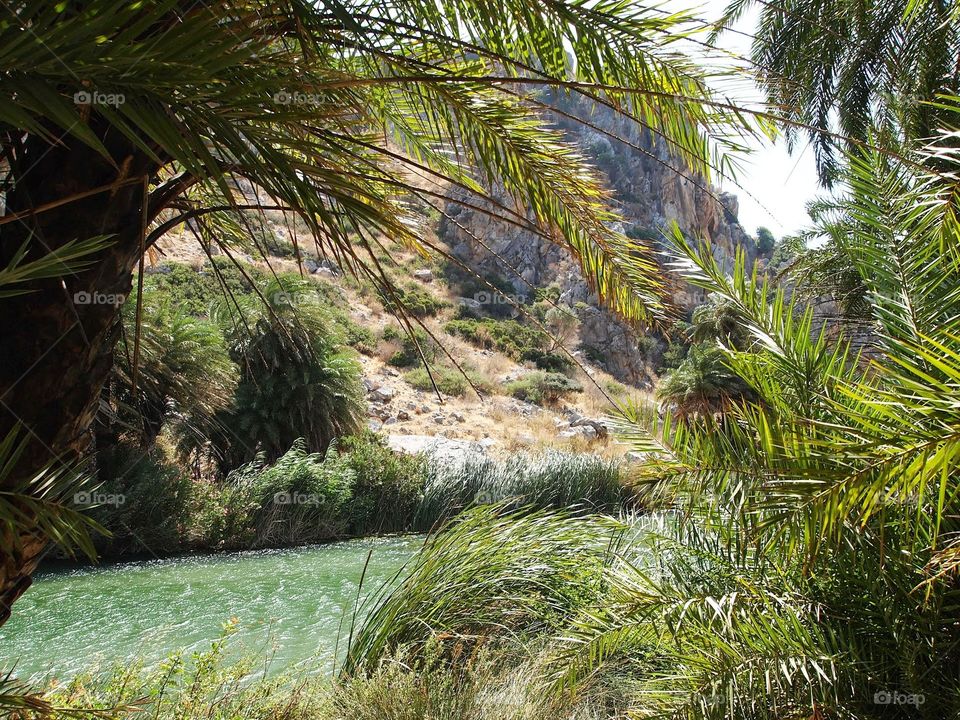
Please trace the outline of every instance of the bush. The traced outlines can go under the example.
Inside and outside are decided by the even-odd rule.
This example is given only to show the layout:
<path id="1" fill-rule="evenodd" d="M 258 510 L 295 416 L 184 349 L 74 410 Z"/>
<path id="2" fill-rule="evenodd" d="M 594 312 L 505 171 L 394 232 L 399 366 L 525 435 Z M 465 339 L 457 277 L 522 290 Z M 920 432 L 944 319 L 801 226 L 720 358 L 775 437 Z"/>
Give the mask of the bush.
<path id="1" fill-rule="evenodd" d="M 396 367 L 412 367 L 421 364 L 423 360 L 422 355 L 429 362 L 435 359 L 438 353 L 438 345 L 423 328 L 413 327 L 413 333 L 401 332 L 395 335 L 391 331 L 389 339 L 387 330 L 393 330 L 392 325 L 384 330 L 383 339 L 392 341 L 399 340 L 400 348 L 387 359 L 387 363 Z"/>
<path id="2" fill-rule="evenodd" d="M 554 372 L 569 372 L 574 366 L 573 361 L 566 355 L 555 352 L 546 352 L 538 350 L 529 350 L 523 353 L 522 361 L 533 362 L 538 369 Z"/>
<path id="3" fill-rule="evenodd" d="M 251 518 L 254 535 L 253 546 L 267 546 L 279 544 L 299 544 L 332 539 L 346 534 L 347 526 L 344 510 L 351 496 L 355 478 L 352 468 L 341 462 L 326 463 L 320 455 L 307 453 L 303 441 L 299 440 L 272 465 L 268 466 L 259 458 L 231 473 L 226 480 L 226 484 L 249 496 L 255 503 L 256 509 Z"/>
<path id="4" fill-rule="evenodd" d="M 354 477 L 352 497 L 346 509 L 351 531 L 354 535 L 403 531 L 409 529 L 417 508 L 421 502 L 426 476 L 426 464 L 421 456 L 396 453 L 389 448 L 381 437 L 369 431 L 363 434 L 338 440 L 329 449 L 325 462 L 349 469 Z"/>
<path id="5" fill-rule="evenodd" d="M 380 298 L 385 308 L 389 311 L 399 311 L 401 306 L 404 312 L 416 318 L 432 317 L 437 315 L 448 304 L 425 289 L 414 286 L 403 288 L 397 288 L 395 292 L 398 302 L 385 293 L 381 293 Z"/>
<path id="6" fill-rule="evenodd" d="M 461 337 L 474 344 L 487 349 L 495 349 L 516 361 L 522 361 L 527 352 L 544 352 L 550 344 L 550 340 L 546 333 L 536 328 L 532 328 L 515 320 L 499 320 L 487 318 L 482 320 L 470 319 L 461 319 L 448 322 L 444 327 L 445 331 L 453 335 Z"/>
<path id="7" fill-rule="evenodd" d="M 664 351 L 658 371 L 661 374 L 664 370 L 677 368 L 682 364 L 686 357 L 689 350 L 689 346 L 682 343 L 670 343 Z"/>
<path id="8" fill-rule="evenodd" d="M 110 537 L 94 534 L 98 552 L 103 555 L 116 556 L 122 554 L 156 552 L 175 552 L 182 548 L 184 530 L 191 524 L 190 516 L 194 502 L 194 486 L 189 477 L 177 467 L 167 461 L 160 449 L 155 448 L 145 453 L 136 445 L 123 441 L 111 447 L 98 450 L 97 455 L 99 477 L 103 481 L 96 494 L 118 497 L 119 502 L 94 508 L 90 514 L 110 532 Z"/>
<path id="9" fill-rule="evenodd" d="M 551 405 L 572 394 L 582 392 L 583 388 L 580 383 L 562 374 L 551 372 L 536 371 L 528 374 L 506 385 L 505 389 L 508 394 L 518 399 L 541 405 Z"/>
<path id="10" fill-rule="evenodd" d="M 459 369 L 433 366 L 430 369 L 433 376 L 433 380 L 442 394 L 450 396 L 463 396 L 475 388 L 483 394 L 493 393 L 493 385 L 488 379 L 470 370 L 465 370 L 466 376 Z M 428 392 L 434 392 L 434 387 L 426 368 L 418 368 L 405 374 L 404 379 L 417 390 Z"/>

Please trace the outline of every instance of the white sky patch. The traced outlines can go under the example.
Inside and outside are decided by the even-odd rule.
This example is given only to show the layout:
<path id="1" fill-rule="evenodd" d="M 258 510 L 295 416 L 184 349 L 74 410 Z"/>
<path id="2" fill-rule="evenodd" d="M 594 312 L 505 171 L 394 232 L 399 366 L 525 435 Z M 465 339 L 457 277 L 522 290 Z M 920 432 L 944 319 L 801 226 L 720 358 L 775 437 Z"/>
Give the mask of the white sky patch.
<path id="1" fill-rule="evenodd" d="M 739 199 L 739 221 L 749 233 L 755 234 L 758 226 L 768 227 L 777 238 L 794 233 L 810 223 L 805 209 L 807 202 L 823 192 L 818 183 L 813 155 L 804 133 L 799 133 L 793 153 L 789 153 L 782 138 L 775 144 L 753 139 L 746 143 L 753 152 L 738 158 L 740 167 L 737 183 L 725 180 L 715 180 L 723 190 L 734 193 Z M 721 62 L 725 65 L 746 64 L 732 56 L 749 58 L 751 39 L 760 11 L 759 7 L 753 6 L 731 31 L 724 33 L 719 39 L 718 48 L 729 53 L 728 58 L 716 54 L 710 64 Z M 763 95 L 750 78 L 718 84 L 717 89 L 736 103 L 745 103 L 759 110 Z M 710 0 L 693 8 L 690 0 L 667 0 L 661 7 L 670 11 L 689 10 L 698 18 L 708 21 L 716 20 L 728 4 L 728 0 Z M 703 57 L 708 53 L 704 48 L 693 45 L 690 54 Z"/>

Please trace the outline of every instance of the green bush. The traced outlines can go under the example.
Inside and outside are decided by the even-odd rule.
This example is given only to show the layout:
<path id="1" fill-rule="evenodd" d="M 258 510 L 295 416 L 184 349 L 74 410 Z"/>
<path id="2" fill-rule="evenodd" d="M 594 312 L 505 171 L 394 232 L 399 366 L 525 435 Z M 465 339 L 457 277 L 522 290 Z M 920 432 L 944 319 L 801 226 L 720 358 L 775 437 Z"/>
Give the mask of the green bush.
<path id="1" fill-rule="evenodd" d="M 505 389 L 507 394 L 519 399 L 540 405 L 551 405 L 572 394 L 582 392 L 583 388 L 580 383 L 564 375 L 552 372 L 536 371 L 528 374 L 506 385 Z"/>
<path id="2" fill-rule="evenodd" d="M 414 326 L 412 333 L 400 332 L 396 335 L 391 331 L 389 339 L 386 332 L 393 327 L 389 325 L 383 335 L 384 339 L 399 340 L 401 347 L 387 360 L 388 364 L 397 367 L 412 367 L 423 363 L 422 353 L 427 362 L 431 362 L 437 357 L 439 350 L 437 343 L 423 328 Z"/>
<path id="3" fill-rule="evenodd" d="M 395 290 L 397 301 L 385 293 L 380 294 L 381 302 L 388 311 L 399 311 L 401 306 L 405 313 L 417 318 L 433 317 L 437 315 L 448 303 L 436 297 L 427 290 L 414 286 L 409 286 L 405 288 L 399 288 Z"/>
<path id="4" fill-rule="evenodd" d="M 448 322 L 444 327 L 446 332 L 463 338 L 470 342 L 483 348 L 494 349 L 517 361 L 523 361 L 525 353 L 544 352 L 550 344 L 550 338 L 543 331 L 523 324 L 515 320 L 501 320 L 486 318 L 481 320 L 465 318 Z"/>
<path id="5" fill-rule="evenodd" d="M 442 394 L 450 396 L 462 396 L 473 391 L 472 385 L 483 394 L 489 394 L 493 392 L 493 385 L 488 379 L 471 370 L 465 370 L 466 376 L 459 369 L 437 366 L 431 366 L 430 370 L 433 376 L 433 380 Z M 426 392 L 434 392 L 434 387 L 426 368 L 418 368 L 405 373 L 404 379 L 416 389 Z"/>
<path id="6" fill-rule="evenodd" d="M 198 270 L 188 264 L 175 262 L 163 262 L 154 271 L 144 275 L 144 293 L 155 293 L 169 300 L 174 307 L 195 316 L 205 316 L 210 310 L 211 304 L 223 297 L 223 286 L 231 295 L 244 296 L 254 294 L 253 285 L 244 277 L 244 273 L 256 283 L 265 282 L 265 276 L 258 268 L 240 261 L 241 271 L 228 257 L 214 256 L 212 265 L 208 262 Z"/>
<path id="7" fill-rule="evenodd" d="M 533 362 L 538 369 L 554 372 L 566 373 L 572 370 L 574 363 L 567 355 L 556 352 L 547 352 L 537 349 L 532 349 L 524 352 L 521 360 L 528 362 Z"/>
<path id="8" fill-rule="evenodd" d="M 690 346 L 682 343 L 670 343 L 664 351 L 661 360 L 660 366 L 657 371 L 661 374 L 664 370 L 677 368 L 682 364 L 686 357 Z"/>
<path id="9" fill-rule="evenodd" d="M 353 493 L 346 510 L 352 534 L 361 535 L 373 533 L 398 532 L 409 529 L 417 508 L 421 502 L 426 473 L 426 465 L 423 457 L 393 452 L 381 437 L 369 432 L 340 439 L 329 448 L 325 462 L 348 468 L 354 476 Z"/>
<path id="10" fill-rule="evenodd" d="M 320 455 L 306 452 L 303 441 L 299 440 L 273 464 L 268 466 L 259 458 L 236 470 L 227 477 L 225 484 L 248 496 L 254 501 L 256 508 L 250 519 L 254 533 L 253 546 L 265 546 L 310 543 L 340 537 L 346 534 L 348 526 L 344 511 L 351 496 L 355 478 L 352 468 L 342 462 L 325 462 Z"/>
<path id="11" fill-rule="evenodd" d="M 94 535 L 98 550 L 102 555 L 113 556 L 124 554 L 175 552 L 182 548 L 184 531 L 190 526 L 194 497 L 194 484 L 182 470 L 167 461 L 160 449 L 154 448 L 145 453 L 137 445 L 122 441 L 112 447 L 100 449 L 97 454 L 98 474 L 102 482 L 95 494 L 116 499 L 93 509 L 90 514 L 110 532 L 110 536 Z"/>

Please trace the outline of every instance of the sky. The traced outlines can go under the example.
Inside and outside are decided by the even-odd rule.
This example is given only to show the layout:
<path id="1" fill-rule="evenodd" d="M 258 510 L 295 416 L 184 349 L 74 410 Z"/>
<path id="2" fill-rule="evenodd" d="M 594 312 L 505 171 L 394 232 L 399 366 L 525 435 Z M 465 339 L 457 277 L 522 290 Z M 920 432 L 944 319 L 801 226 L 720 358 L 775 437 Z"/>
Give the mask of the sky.
<path id="1" fill-rule="evenodd" d="M 777 238 L 794 233 L 807 225 L 809 221 L 805 208 L 807 203 L 819 194 L 813 154 L 803 136 L 798 136 L 798 141 L 793 153 L 789 154 L 782 139 L 775 144 L 750 141 L 752 152 L 740 161 L 741 169 L 738 175 L 738 183 L 719 181 L 721 189 L 737 194 L 739 202 L 739 221 L 749 233 L 754 234 L 758 226 L 766 226 Z M 735 27 L 736 32 L 725 33 L 718 42 L 719 47 L 739 56 L 748 57 L 750 53 L 750 38 L 743 35 L 752 33 L 759 15 L 759 5 L 754 5 Z M 734 100 L 758 101 L 763 97 L 752 81 L 747 80 L 722 89 Z M 697 17 L 707 20 L 717 19 L 729 0 L 708 0 L 693 9 Z M 693 0 L 669 0 L 663 7 L 672 10 L 690 8 Z"/>

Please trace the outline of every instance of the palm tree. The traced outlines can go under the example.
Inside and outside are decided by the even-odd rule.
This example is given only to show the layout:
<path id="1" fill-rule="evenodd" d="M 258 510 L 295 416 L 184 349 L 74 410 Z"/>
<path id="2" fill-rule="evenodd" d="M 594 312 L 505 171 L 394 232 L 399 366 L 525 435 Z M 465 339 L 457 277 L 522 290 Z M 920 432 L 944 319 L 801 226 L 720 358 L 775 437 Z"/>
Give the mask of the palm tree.
<path id="1" fill-rule="evenodd" d="M 225 326 L 231 356 L 240 369 L 240 380 L 232 403 L 218 414 L 212 432 L 214 449 L 225 472 L 262 454 L 268 462 L 276 461 L 300 438 L 307 452 L 323 453 L 335 438 L 355 433 L 361 428 L 365 415 L 365 404 L 359 364 L 342 346 L 318 298 L 316 287 L 307 280 L 272 280 L 262 291 L 267 304 L 261 304 L 256 297 L 238 298 L 236 307 L 225 302 L 216 314 Z"/>
<path id="2" fill-rule="evenodd" d="M 728 300 L 714 296 L 710 296 L 705 303 L 699 306 L 694 310 L 689 331 L 690 337 L 696 342 L 720 342 L 736 349 L 744 349 L 748 345 L 749 337 L 742 318 L 734 304 Z"/>
<path id="3" fill-rule="evenodd" d="M 751 52 L 756 75 L 771 104 L 776 107 L 793 129 L 786 132 L 789 140 L 806 131 L 813 147 L 822 183 L 831 184 L 839 169 L 838 148 L 846 151 L 870 142 L 894 149 L 901 141 L 932 136 L 944 117 L 937 95 L 956 94 L 960 87 L 960 67 L 955 60 L 960 52 L 960 19 L 954 3 L 941 0 L 902 0 L 882 2 L 861 2 L 853 0 L 732 0 L 718 26 L 723 29 L 754 5 L 762 6 Z"/>
<path id="4" fill-rule="evenodd" d="M 53 456 L 71 462 L 86 452 L 100 392 L 110 373 L 121 299 L 131 294 L 132 271 L 165 233 L 183 225 L 206 247 L 220 241 L 211 224 L 242 225 L 245 210 L 294 214 L 309 230 L 309 238 L 294 238 L 298 258 L 306 241 L 354 272 L 367 275 L 388 297 L 394 291 L 374 252 L 384 236 L 424 253 L 434 246 L 422 230 L 429 206 L 442 204 L 437 179 L 471 191 L 468 202 L 572 250 L 600 295 L 627 317 L 650 317 L 659 310 L 656 266 L 628 262 L 637 245 L 613 230 L 601 185 L 576 153 L 539 122 L 539 86 L 560 86 L 643 120 L 694 173 L 726 166 L 725 117 L 708 100 L 706 81 L 672 45 L 685 19 L 621 3 L 517 0 L 491 5 L 483 0 L 318 2 L 225 0 L 221 3 L 15 0 L 0 10 L 3 207 L 0 267 L 29 294 L 6 298 L 0 318 L 0 434 L 19 422 L 31 432 L 16 475 L 29 478 Z M 0 547 L 0 606 L 9 607 L 26 586 L 44 544 L 41 536 L 34 542 Z M 30 277 L 16 273 L 47 255 L 89 261 L 81 270 Z M 495 181 L 531 213 L 497 201 L 487 191 Z"/>
<path id="5" fill-rule="evenodd" d="M 742 399 L 748 392 L 748 388 L 741 378 L 729 368 L 725 355 L 719 347 L 707 344 L 700 344 L 692 347 L 681 365 L 663 378 L 657 388 L 657 398 L 680 420 L 710 419 L 722 414 L 734 403 Z"/>
<path id="6" fill-rule="evenodd" d="M 105 411 L 98 418 L 97 450 L 104 450 L 112 442 L 100 442 L 119 433 L 131 433 L 140 448 L 151 448 L 164 424 L 171 425 L 176 436 L 190 435 L 201 426 L 208 426 L 217 414 L 230 404 L 237 382 L 237 370 L 228 353 L 224 337 L 219 327 L 210 320 L 195 317 L 168 301 L 157 302 L 146 292 L 141 304 L 134 298 L 123 306 L 123 338 L 116 348 L 113 372 L 104 390 L 101 406 Z M 133 339 L 139 326 L 138 358 L 134 361 Z"/>
<path id="7" fill-rule="evenodd" d="M 723 349 L 725 363 L 747 383 L 756 399 L 728 406 L 722 431 L 637 411 L 623 428 L 650 458 L 640 475 L 681 502 L 683 521 L 656 553 L 658 573 L 642 574 L 626 566 L 613 580 L 611 602 L 571 629 L 562 682 L 575 684 L 621 657 L 639 653 L 653 670 L 639 686 L 645 713 L 690 717 L 887 717 L 884 697 L 914 698 L 903 717 L 951 717 L 957 714 L 960 620 L 955 600 L 960 569 L 960 410 L 960 265 L 956 173 L 930 172 L 925 166 L 960 168 L 960 155 L 947 132 L 942 140 L 901 162 L 877 152 L 850 158 L 843 180 L 853 191 L 843 202 L 847 241 L 833 248 L 863 284 L 874 331 L 871 363 L 865 364 L 845 337 L 814 321 L 815 311 L 746 267 L 742 254 L 731 278 L 717 265 L 707 244 L 696 248 L 676 234 L 685 279 L 735 305 L 755 340 L 749 352 Z M 956 99 L 944 101 L 956 115 Z"/>

